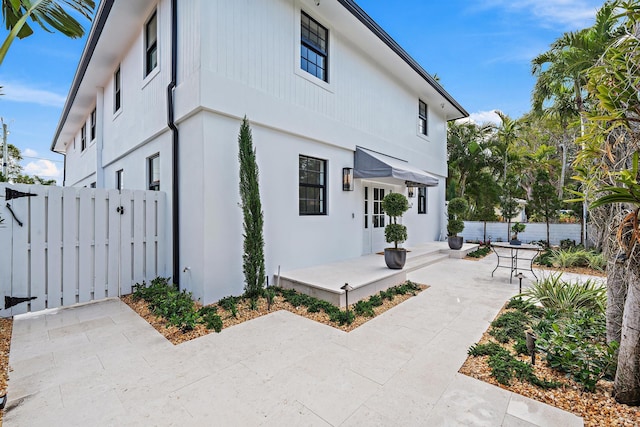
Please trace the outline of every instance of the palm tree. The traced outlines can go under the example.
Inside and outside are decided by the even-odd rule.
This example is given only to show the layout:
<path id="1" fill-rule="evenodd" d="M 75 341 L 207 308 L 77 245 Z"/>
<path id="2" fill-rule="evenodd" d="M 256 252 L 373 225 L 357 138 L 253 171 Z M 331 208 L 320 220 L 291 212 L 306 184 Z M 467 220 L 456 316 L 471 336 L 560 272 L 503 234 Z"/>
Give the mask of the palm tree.
<path id="1" fill-rule="evenodd" d="M 515 145 L 519 135 L 520 129 L 520 125 L 518 121 L 512 119 L 507 115 L 497 110 L 495 111 L 502 121 L 502 123 L 498 129 L 497 136 L 499 141 L 502 142 L 503 159 L 504 161 L 503 180 L 506 181 L 507 177 L 507 168 L 509 155 Z"/>
<path id="2" fill-rule="evenodd" d="M 47 32 L 57 31 L 71 38 L 81 38 L 84 34 L 84 30 L 81 24 L 71 15 L 76 12 L 90 21 L 95 5 L 95 0 L 2 0 L 2 13 L 6 29 L 10 31 L 0 49 L 0 64 L 2 64 L 10 46 L 17 36 L 20 40 L 33 34 L 33 30 L 28 22 L 30 20 L 36 23 Z"/>

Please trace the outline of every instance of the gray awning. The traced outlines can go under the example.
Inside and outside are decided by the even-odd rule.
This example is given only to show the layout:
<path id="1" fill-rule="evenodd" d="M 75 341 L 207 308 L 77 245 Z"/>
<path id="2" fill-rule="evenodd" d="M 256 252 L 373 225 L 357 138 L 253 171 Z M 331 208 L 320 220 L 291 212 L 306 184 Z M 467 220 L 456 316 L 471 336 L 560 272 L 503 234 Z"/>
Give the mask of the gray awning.
<path id="1" fill-rule="evenodd" d="M 438 186 L 438 179 L 404 161 L 360 148 L 356 148 L 355 157 L 354 178 L 380 178 L 391 177 L 405 182 L 408 186 L 425 187 Z"/>

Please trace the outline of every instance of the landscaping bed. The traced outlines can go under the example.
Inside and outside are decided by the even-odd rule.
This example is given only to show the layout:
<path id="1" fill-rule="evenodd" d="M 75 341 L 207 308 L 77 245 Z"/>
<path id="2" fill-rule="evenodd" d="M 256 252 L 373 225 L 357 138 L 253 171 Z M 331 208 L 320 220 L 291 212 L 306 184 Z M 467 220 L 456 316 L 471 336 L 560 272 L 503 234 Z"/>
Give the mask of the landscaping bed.
<path id="1" fill-rule="evenodd" d="M 6 395 L 8 384 L 9 362 L 9 356 L 11 340 L 13 319 L 9 318 L 0 318 L 0 396 Z M 0 411 L 0 427 L 2 424 L 2 420 L 4 411 Z"/>
<path id="2" fill-rule="evenodd" d="M 576 414 L 584 419 L 585 426 L 636 426 L 640 417 L 640 408 L 617 403 L 612 396 L 613 385 L 612 378 L 615 367 L 615 350 L 617 344 L 607 345 L 604 338 L 605 325 L 604 314 L 599 308 L 604 294 L 593 281 L 587 286 L 590 290 L 579 295 L 570 292 L 570 287 L 560 281 L 559 275 L 529 294 L 536 292 L 539 301 L 548 302 L 547 297 L 552 296 L 555 304 L 559 295 L 572 295 L 563 299 L 563 306 L 556 305 L 552 308 L 535 306 L 517 297 L 506 304 L 478 343 L 469 349 L 469 356 L 458 372 Z M 525 330 L 533 330 L 538 338 L 536 346 L 536 364 L 531 366 L 531 357 L 526 346 Z"/>
<path id="3" fill-rule="evenodd" d="M 356 304 L 350 304 L 349 314 L 326 302 L 289 290 L 271 287 L 265 292 L 266 296 L 253 299 L 241 297 L 227 297 L 214 304 L 204 307 L 191 301 L 190 308 L 186 307 L 190 295 L 185 292 L 178 292 L 163 279 L 156 279 L 152 285 L 145 289 L 153 289 L 147 292 L 138 286 L 133 294 L 123 296 L 121 299 L 171 342 L 176 345 L 217 331 L 213 324 L 221 330 L 245 322 L 278 310 L 285 310 L 307 318 L 348 332 L 362 325 L 372 318 L 386 311 L 425 290 L 429 287 L 408 281 L 403 284 L 390 288 Z M 169 294 L 162 294 L 161 299 L 168 304 L 152 303 L 153 296 L 146 295 L 149 299 L 141 298 L 141 293 L 153 293 L 154 286 L 165 291 L 167 285 Z M 181 314 L 174 314 L 163 316 L 157 313 L 167 310 L 165 306 L 178 307 Z M 179 323 L 181 316 L 186 322 Z M 175 301 L 184 301 L 185 306 L 180 302 Z M 217 317 L 222 322 L 217 323 Z M 207 325 L 207 319 L 212 321 Z M 174 320 L 172 323 L 167 317 Z"/>

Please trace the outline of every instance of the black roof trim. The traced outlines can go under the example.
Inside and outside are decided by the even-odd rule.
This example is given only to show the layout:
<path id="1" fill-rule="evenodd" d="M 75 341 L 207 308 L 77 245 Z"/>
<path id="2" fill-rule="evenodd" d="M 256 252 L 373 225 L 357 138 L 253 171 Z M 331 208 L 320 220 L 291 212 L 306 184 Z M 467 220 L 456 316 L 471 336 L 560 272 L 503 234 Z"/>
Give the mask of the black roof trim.
<path id="1" fill-rule="evenodd" d="M 340 3 L 389 47 L 415 71 L 428 82 L 431 86 L 454 106 L 462 115 L 462 117 L 468 117 L 469 113 L 429 74 L 387 33 L 359 6 L 352 0 L 337 0 Z"/>
<path id="2" fill-rule="evenodd" d="M 51 147 L 51 151 L 55 151 L 56 142 L 68 117 L 69 112 L 78 92 L 81 83 L 83 79 L 93 55 L 94 51 L 105 25 L 115 0 L 101 0 L 99 8 L 95 16 L 95 20 L 90 33 L 88 42 L 83 52 L 80 63 L 72 82 L 63 110 Z"/>

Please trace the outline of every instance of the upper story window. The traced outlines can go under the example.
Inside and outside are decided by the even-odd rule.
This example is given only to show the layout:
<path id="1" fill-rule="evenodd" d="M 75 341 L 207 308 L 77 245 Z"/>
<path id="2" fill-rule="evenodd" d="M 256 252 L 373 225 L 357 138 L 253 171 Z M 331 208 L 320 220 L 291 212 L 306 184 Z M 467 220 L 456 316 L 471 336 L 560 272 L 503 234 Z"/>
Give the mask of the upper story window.
<path id="1" fill-rule="evenodd" d="M 116 177 L 115 188 L 118 190 L 122 190 L 124 187 L 124 173 L 123 169 L 119 169 L 121 170 L 116 171 Z"/>
<path id="2" fill-rule="evenodd" d="M 299 157 L 299 215 L 326 215 L 326 161 L 319 159 L 301 155 Z"/>
<path id="3" fill-rule="evenodd" d="M 148 189 L 158 191 L 160 190 L 160 173 L 159 154 L 155 154 L 147 159 L 148 165 Z"/>
<path id="4" fill-rule="evenodd" d="M 96 136 L 96 109 L 94 108 L 90 116 L 90 139 L 91 141 L 95 140 Z"/>
<path id="5" fill-rule="evenodd" d="M 304 12 L 301 12 L 301 69 L 328 83 L 328 30 L 323 26 Z"/>
<path id="6" fill-rule="evenodd" d="M 425 187 L 419 187 L 418 190 L 418 214 L 426 214 L 427 212 L 427 188 Z"/>
<path id="7" fill-rule="evenodd" d="M 428 109 L 427 104 L 420 100 L 419 99 L 419 104 L 418 127 L 418 131 L 420 135 L 428 135 Z"/>
<path id="8" fill-rule="evenodd" d="M 158 46 L 157 23 L 157 11 L 154 12 L 145 25 L 145 77 L 149 75 L 158 65 Z"/>
<path id="9" fill-rule="evenodd" d="M 114 74 L 114 113 L 120 110 L 121 106 L 121 71 L 119 66 L 118 68 Z"/>
<path id="10" fill-rule="evenodd" d="M 81 151 L 83 151 L 85 150 L 87 145 L 86 140 L 86 123 L 82 125 L 81 132 Z"/>

